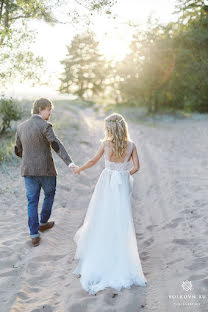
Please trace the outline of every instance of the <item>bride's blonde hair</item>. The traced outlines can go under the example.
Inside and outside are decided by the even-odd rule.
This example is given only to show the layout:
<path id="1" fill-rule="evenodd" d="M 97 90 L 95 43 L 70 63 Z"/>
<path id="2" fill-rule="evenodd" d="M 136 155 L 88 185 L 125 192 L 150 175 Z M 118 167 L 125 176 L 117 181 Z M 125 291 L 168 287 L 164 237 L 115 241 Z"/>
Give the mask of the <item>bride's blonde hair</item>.
<path id="1" fill-rule="evenodd" d="M 117 113 L 113 113 L 104 119 L 105 125 L 105 136 L 104 140 L 112 141 L 113 145 L 113 152 L 116 156 L 120 156 L 121 157 L 125 151 L 127 147 L 127 143 L 130 139 L 130 137 L 128 131 L 128 126 L 123 116 L 122 115 Z"/>

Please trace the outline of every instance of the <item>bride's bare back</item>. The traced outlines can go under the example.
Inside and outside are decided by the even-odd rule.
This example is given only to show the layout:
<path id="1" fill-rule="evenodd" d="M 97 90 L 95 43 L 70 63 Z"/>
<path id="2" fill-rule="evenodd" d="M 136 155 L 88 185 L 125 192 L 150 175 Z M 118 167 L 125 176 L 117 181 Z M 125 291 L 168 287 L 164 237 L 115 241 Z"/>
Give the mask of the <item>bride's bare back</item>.
<path id="1" fill-rule="evenodd" d="M 140 167 L 139 160 L 136 147 L 134 143 L 130 141 L 127 141 L 128 144 L 126 149 L 125 150 L 124 155 L 121 156 L 123 157 L 119 157 L 113 153 L 113 144 L 110 140 L 106 140 L 101 143 L 101 144 L 95 155 L 83 165 L 76 170 L 75 173 L 80 174 L 80 172 L 89 168 L 95 165 L 101 158 L 104 153 L 107 157 L 108 161 L 109 161 L 113 163 L 122 163 L 130 161 L 131 157 L 132 157 L 133 166 L 131 170 L 129 172 L 131 175 L 135 173 L 139 170 Z M 129 157 L 128 154 L 128 152 L 129 153 Z"/>
<path id="2" fill-rule="evenodd" d="M 105 145 L 108 158 L 109 161 L 114 162 L 123 162 L 125 161 L 127 156 L 129 152 L 130 146 L 132 142 L 128 141 L 127 144 L 127 146 L 122 156 L 120 157 L 116 155 L 115 154 L 113 150 L 113 143 L 111 141 L 107 140 L 105 142 L 104 140 L 104 145 Z M 128 161 L 131 159 L 131 155 L 130 154 Z"/>

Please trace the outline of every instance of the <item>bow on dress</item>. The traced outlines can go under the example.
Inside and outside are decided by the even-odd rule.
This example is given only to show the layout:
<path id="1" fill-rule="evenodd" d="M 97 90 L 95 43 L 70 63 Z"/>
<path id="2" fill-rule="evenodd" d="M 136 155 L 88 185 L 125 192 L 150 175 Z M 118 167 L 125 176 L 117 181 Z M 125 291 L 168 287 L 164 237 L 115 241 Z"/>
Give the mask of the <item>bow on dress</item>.
<path id="1" fill-rule="evenodd" d="M 111 177 L 110 184 L 113 189 L 114 187 L 120 185 L 118 184 L 122 184 L 122 180 L 121 173 L 119 171 L 115 170 L 113 170 L 111 174 Z"/>

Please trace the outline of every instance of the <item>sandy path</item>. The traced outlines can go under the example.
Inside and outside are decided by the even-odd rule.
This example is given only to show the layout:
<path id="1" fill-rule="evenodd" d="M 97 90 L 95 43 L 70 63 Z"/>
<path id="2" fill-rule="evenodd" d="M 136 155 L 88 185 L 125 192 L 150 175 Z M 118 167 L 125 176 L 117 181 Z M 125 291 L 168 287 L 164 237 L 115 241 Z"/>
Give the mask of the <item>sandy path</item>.
<path id="1" fill-rule="evenodd" d="M 134 286 L 130 289 L 122 289 L 119 293 L 109 288 L 93 296 L 89 296 L 81 287 L 79 280 L 71 273 L 78 261 L 73 259 L 76 246 L 72 239 L 77 229 L 82 223 L 96 182 L 104 166 L 103 160 L 80 176 L 75 178 L 61 160 L 55 155 L 58 172 L 57 191 L 52 216 L 56 223 L 55 227 L 49 232 L 41 234 L 42 240 L 39 247 L 33 249 L 28 234 L 24 181 L 19 175 L 19 168 L 13 167 L 6 173 L 2 172 L 1 177 L 5 183 L 0 186 L 1 207 L 0 232 L 0 290 L 1 312 L 25 311 L 29 312 L 48 311 L 65 312 L 92 311 L 126 311 L 130 312 L 141 311 L 149 312 L 196 311 L 206 311 L 207 299 L 169 299 L 168 295 L 207 295 L 208 282 L 207 275 L 207 210 L 208 162 L 206 158 L 207 144 L 207 126 L 205 121 L 178 121 L 174 123 L 157 123 L 156 127 L 151 127 L 147 124 L 129 124 L 130 133 L 137 146 L 142 170 L 134 177 L 134 189 L 132 205 L 139 251 L 144 272 L 148 281 L 147 288 Z M 76 162 L 81 164 L 94 154 L 103 135 L 103 114 L 93 113 L 91 109 L 83 110 L 65 107 L 57 108 L 55 122 L 57 133 Z M 187 293 L 181 286 L 184 280 L 192 281 L 193 289 Z M 200 303 L 200 305 L 186 306 L 175 306 L 179 303 Z M 119 294 L 113 298 L 113 294 Z"/>
<path id="2" fill-rule="evenodd" d="M 149 285 L 146 296 L 147 300 L 147 311 L 189 311 L 206 311 L 207 300 L 172 300 L 167 297 L 171 295 L 193 295 L 198 296 L 203 294 L 207 295 L 207 271 L 206 264 L 208 259 L 207 254 L 206 226 L 207 222 L 206 200 L 207 186 L 207 164 L 205 151 L 207 147 L 206 139 L 207 131 L 206 122 L 180 121 L 170 124 L 158 123 L 156 128 L 147 127 L 143 125 L 139 127 L 142 133 L 137 145 L 140 146 L 141 156 L 141 162 L 144 169 L 138 177 L 138 182 L 137 205 L 141 212 L 141 217 L 138 222 L 142 229 L 139 234 L 138 239 L 141 250 L 145 249 L 144 263 L 149 276 Z M 193 290 L 188 293 L 180 286 L 184 280 L 192 281 Z M 184 304 L 200 303 L 200 305 L 187 306 L 175 306 L 179 303 Z"/>

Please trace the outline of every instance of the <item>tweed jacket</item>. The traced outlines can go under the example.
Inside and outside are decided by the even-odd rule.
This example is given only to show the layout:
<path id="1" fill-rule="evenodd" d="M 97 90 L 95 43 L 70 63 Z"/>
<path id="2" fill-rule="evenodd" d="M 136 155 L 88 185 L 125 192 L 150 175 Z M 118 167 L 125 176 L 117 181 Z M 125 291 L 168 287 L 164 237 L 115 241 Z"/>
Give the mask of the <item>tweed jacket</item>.
<path id="1" fill-rule="evenodd" d="M 62 160 L 68 165 L 73 161 L 65 149 L 63 145 L 54 133 L 51 123 L 44 120 L 39 115 L 35 114 L 30 118 L 22 123 L 17 127 L 16 138 L 15 153 L 17 156 L 22 158 L 21 169 L 21 176 L 57 176 L 57 171 L 53 159 L 51 148 L 52 147 Z"/>

